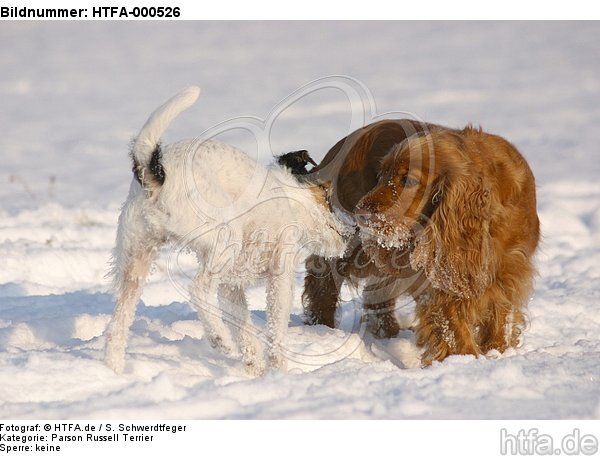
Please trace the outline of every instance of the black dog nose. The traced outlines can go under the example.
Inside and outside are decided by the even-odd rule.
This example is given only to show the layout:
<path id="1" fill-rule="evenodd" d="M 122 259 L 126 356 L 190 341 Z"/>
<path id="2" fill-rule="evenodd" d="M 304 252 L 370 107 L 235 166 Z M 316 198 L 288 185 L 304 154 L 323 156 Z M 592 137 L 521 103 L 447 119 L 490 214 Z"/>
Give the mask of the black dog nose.
<path id="1" fill-rule="evenodd" d="M 372 212 L 367 209 L 363 207 L 359 208 L 357 208 L 354 212 L 354 216 L 358 224 L 366 224 L 371 220 L 373 216 Z"/>

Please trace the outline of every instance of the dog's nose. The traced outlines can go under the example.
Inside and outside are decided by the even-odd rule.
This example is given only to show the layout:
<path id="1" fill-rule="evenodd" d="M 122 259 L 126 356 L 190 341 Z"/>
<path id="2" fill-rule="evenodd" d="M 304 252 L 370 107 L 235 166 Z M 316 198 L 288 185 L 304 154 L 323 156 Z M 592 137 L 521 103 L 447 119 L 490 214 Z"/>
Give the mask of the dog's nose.
<path id="1" fill-rule="evenodd" d="M 366 208 L 364 207 L 359 207 L 361 208 L 358 208 L 354 211 L 354 215 L 357 222 L 357 223 L 362 224 L 368 224 L 371 219 L 372 219 L 373 215 L 373 213 Z"/>

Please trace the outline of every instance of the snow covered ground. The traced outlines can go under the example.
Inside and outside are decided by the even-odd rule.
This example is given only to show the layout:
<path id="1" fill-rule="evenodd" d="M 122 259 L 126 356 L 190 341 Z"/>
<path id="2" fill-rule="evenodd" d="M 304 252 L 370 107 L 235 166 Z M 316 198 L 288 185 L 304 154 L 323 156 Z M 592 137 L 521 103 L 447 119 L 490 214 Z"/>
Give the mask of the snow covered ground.
<path id="1" fill-rule="evenodd" d="M 0 418 L 600 418 L 600 156 L 598 128 L 600 121 L 600 23 L 197 23 L 2 23 L 0 30 L 0 126 L 0 183 Z M 452 357 L 427 369 L 415 368 L 417 354 L 408 331 L 387 343 L 365 344 L 353 328 L 358 303 L 348 291 L 341 330 L 302 326 L 300 301 L 297 297 L 289 330 L 289 372 L 270 372 L 263 378 L 249 378 L 236 358 L 217 354 L 209 346 L 183 291 L 195 262 L 185 255 L 173 257 L 165 250 L 145 290 L 132 331 L 125 375 L 118 376 L 101 364 L 103 333 L 113 308 L 105 275 L 119 211 L 131 178 L 126 146 L 148 115 L 160 103 L 186 85 L 198 83 L 204 90 L 199 103 L 175 121 L 165 140 L 191 137 L 218 123 L 243 114 L 265 118 L 278 102 L 309 81 L 334 73 L 355 77 L 371 90 L 379 113 L 405 110 L 429 121 L 460 127 L 471 121 L 514 142 L 528 159 L 538 180 L 538 206 L 544 238 L 538 255 L 539 277 L 529 308 L 530 323 L 520 348 L 495 358 Z M 319 160 L 331 145 L 350 131 L 349 103 L 340 91 L 331 89 L 309 95 L 282 113 L 272 126 L 270 141 L 274 153 L 306 147 Z M 238 142 L 265 164 L 272 155 L 240 132 L 224 139 Z M 263 289 L 255 288 L 250 293 L 255 323 L 264 326 Z M 399 308 L 400 318 L 410 320 L 410 302 Z"/>

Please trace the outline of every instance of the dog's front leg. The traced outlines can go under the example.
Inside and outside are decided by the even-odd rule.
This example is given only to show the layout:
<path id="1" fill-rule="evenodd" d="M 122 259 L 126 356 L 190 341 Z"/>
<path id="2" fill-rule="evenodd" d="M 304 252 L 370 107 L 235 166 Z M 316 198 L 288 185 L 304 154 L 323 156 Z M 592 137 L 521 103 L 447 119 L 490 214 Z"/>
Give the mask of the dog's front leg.
<path id="1" fill-rule="evenodd" d="M 304 288 L 302 299 L 306 324 L 311 325 L 317 325 L 322 324 L 335 329 L 335 318 L 336 310 L 339 298 L 339 293 L 344 277 L 340 276 L 337 284 L 335 275 L 337 260 L 324 258 L 317 255 L 312 255 L 305 261 L 306 274 L 304 280 Z"/>
<path id="2" fill-rule="evenodd" d="M 226 327 L 223 321 L 223 316 L 221 311 L 215 302 L 218 280 L 211 276 L 210 272 L 199 272 L 195 277 L 191 286 L 191 303 L 197 311 L 198 315 L 204 326 L 207 339 L 212 347 L 225 354 L 231 353 L 231 341 Z"/>
<path id="3" fill-rule="evenodd" d="M 277 368 L 285 369 L 287 363 L 283 354 L 284 346 L 293 299 L 294 281 L 294 274 L 291 266 L 285 265 L 284 267 L 272 272 L 268 280 L 267 289 L 267 312 L 268 334 L 268 354 L 270 366 Z"/>
<path id="4" fill-rule="evenodd" d="M 377 338 L 390 338 L 396 336 L 400 330 L 399 324 L 395 315 L 396 300 L 403 289 L 401 280 L 393 277 L 382 278 L 370 277 L 367 282 L 362 293 L 364 311 L 363 312 L 362 322 L 366 325 L 366 331 Z"/>

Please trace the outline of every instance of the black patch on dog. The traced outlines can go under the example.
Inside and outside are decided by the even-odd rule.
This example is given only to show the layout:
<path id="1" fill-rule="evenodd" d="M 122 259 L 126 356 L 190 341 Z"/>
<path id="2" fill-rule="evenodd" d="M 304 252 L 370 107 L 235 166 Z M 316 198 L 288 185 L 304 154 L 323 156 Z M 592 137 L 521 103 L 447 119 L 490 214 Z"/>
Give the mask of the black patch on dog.
<path id="1" fill-rule="evenodd" d="M 164 184 L 165 179 L 166 175 L 162 163 L 162 151 L 160 143 L 156 145 L 156 146 L 152 153 L 152 154 L 149 166 L 149 170 L 155 180 L 155 183 L 161 186 Z"/>
<path id="2" fill-rule="evenodd" d="M 138 162 L 137 161 L 133 156 L 132 154 L 132 159 L 133 163 L 132 170 L 133 173 L 135 178 L 139 184 L 143 186 L 140 175 L 140 171 Z"/>
<path id="3" fill-rule="evenodd" d="M 311 158 L 307 150 L 300 150 L 298 151 L 288 152 L 277 157 L 277 162 L 280 166 L 288 168 L 292 174 L 297 175 L 303 175 L 308 174 L 308 170 L 306 168 L 307 164 L 312 164 L 313 166 L 317 166 L 316 162 Z"/>
<path id="4" fill-rule="evenodd" d="M 149 164 L 146 167 L 137 160 L 133 152 L 133 144 L 131 147 L 130 155 L 133 163 L 132 170 L 135 178 L 142 187 L 155 186 L 162 186 L 165 180 L 166 174 L 162 164 L 162 151 L 160 143 L 158 143 L 153 150 Z"/>

